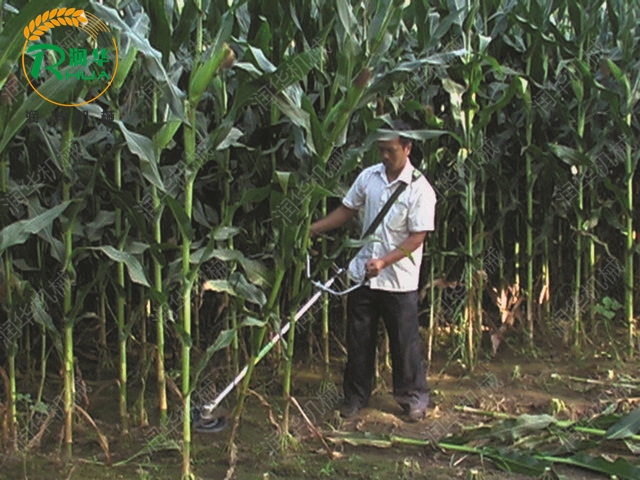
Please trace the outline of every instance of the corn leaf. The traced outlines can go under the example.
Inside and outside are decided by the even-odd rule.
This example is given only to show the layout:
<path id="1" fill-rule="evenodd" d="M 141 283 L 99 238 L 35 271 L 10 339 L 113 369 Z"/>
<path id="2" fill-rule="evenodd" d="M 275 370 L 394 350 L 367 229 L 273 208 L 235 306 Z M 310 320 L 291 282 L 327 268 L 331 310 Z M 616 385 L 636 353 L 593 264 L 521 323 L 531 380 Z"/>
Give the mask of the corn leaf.
<path id="1" fill-rule="evenodd" d="M 338 16 L 343 27 L 345 32 L 356 34 L 361 34 L 361 27 L 356 18 L 353 12 L 352 8 L 348 2 L 337 1 L 337 10 Z"/>
<path id="2" fill-rule="evenodd" d="M 243 145 L 237 141 L 245 135 L 239 128 L 232 127 L 228 133 L 222 141 L 216 146 L 216 150 L 220 151 L 228 148 L 232 146 L 239 147 L 243 147 Z"/>
<path id="3" fill-rule="evenodd" d="M 45 329 L 48 333 L 53 342 L 53 344 L 57 352 L 61 355 L 63 351 L 62 336 L 54 324 L 52 318 L 47 309 L 43 296 L 44 296 L 44 292 L 38 290 L 31 300 L 31 309 L 34 321 Z"/>
<path id="4" fill-rule="evenodd" d="M 49 115 L 56 107 L 56 105 L 44 99 L 37 92 L 32 92 L 25 101 L 20 104 L 3 127 L 2 135 L 0 138 L 0 153 L 4 150 L 11 141 L 25 125 L 27 112 L 36 111 L 42 117 Z M 80 85 L 81 81 L 75 78 L 62 82 L 58 81 L 55 76 L 52 76 L 37 88 L 40 93 L 48 98 L 56 99 L 69 98 L 72 92 Z M 69 68 L 63 68 L 60 73 L 66 72 Z M 27 81 L 20 79 L 19 81 Z"/>
<path id="5" fill-rule="evenodd" d="M 205 247 L 192 253 L 190 261 L 193 263 L 201 264 L 213 258 L 216 258 L 226 262 L 235 261 L 240 263 L 250 282 L 262 288 L 270 288 L 273 281 L 273 275 L 266 265 L 260 261 L 247 258 L 243 253 L 238 250 L 226 249 L 212 249 Z"/>
<path id="6" fill-rule="evenodd" d="M 154 5 L 152 0 L 143 0 L 144 7 L 150 18 L 150 23 L 155 27 L 150 30 L 149 35 L 150 42 L 158 47 L 166 64 L 170 58 L 172 39 L 172 31 L 166 7 L 165 8 Z"/>
<path id="7" fill-rule="evenodd" d="M 640 408 L 634 410 L 608 429 L 605 435 L 605 438 L 613 440 L 614 439 L 621 439 L 628 438 L 636 434 L 640 431 Z"/>
<path id="8" fill-rule="evenodd" d="M 549 146 L 553 153 L 565 163 L 572 166 L 575 165 L 581 165 L 586 164 L 587 160 L 584 155 L 577 150 L 572 148 L 557 144 L 551 144 Z"/>
<path id="9" fill-rule="evenodd" d="M 627 447 L 632 454 L 636 455 L 640 455 L 640 443 L 627 439 L 624 439 L 624 442 Z"/>
<path id="10" fill-rule="evenodd" d="M 250 282 L 264 289 L 269 289 L 273 286 L 274 276 L 273 271 L 268 268 L 264 263 L 257 260 L 247 258 L 242 256 L 239 261 Z"/>
<path id="11" fill-rule="evenodd" d="M 24 243 L 31 235 L 36 234 L 49 227 L 66 209 L 70 205 L 71 201 L 66 201 L 32 218 L 18 221 L 7 226 L 0 231 L 0 254 L 8 248 L 15 245 Z"/>
<path id="12" fill-rule="evenodd" d="M 170 77 L 162 63 L 162 53 L 154 48 L 144 35 L 150 28 L 148 15 L 142 10 L 135 13 L 128 23 L 122 18 L 116 9 L 95 2 L 91 4 L 97 16 L 111 27 L 120 31 L 120 42 L 130 44 L 142 54 L 146 60 L 145 65 L 154 81 L 158 84 L 162 92 L 162 98 L 167 101 L 175 117 L 184 119 L 184 108 L 183 104 L 184 94 Z"/>
<path id="13" fill-rule="evenodd" d="M 519 473 L 529 475 L 533 475 L 538 476 L 543 474 L 547 468 L 550 468 L 552 464 L 550 461 L 540 459 L 530 454 L 522 453 L 504 448 L 495 449 L 493 448 L 484 448 L 479 452 L 482 456 L 490 458 L 497 467 L 507 472 Z"/>
<path id="14" fill-rule="evenodd" d="M 233 340 L 235 336 L 235 331 L 232 329 L 227 329 L 220 332 L 214 343 L 206 349 L 207 354 L 214 353 L 230 345 Z"/>
<path id="15" fill-rule="evenodd" d="M 191 348 L 193 345 L 193 340 L 190 334 L 185 330 L 183 325 L 179 322 L 174 322 L 173 325 L 180 341 L 185 347 Z"/>
<path id="16" fill-rule="evenodd" d="M 111 246 L 101 246 L 94 249 L 100 250 L 113 260 L 119 263 L 123 263 L 126 265 L 130 279 L 135 283 L 148 287 L 150 286 L 147 276 L 139 260 L 135 256 L 130 253 L 118 250 Z"/>
<path id="17" fill-rule="evenodd" d="M 195 236 L 195 233 L 192 226 L 188 216 L 182 204 L 173 198 L 167 195 L 164 200 L 168 205 L 174 216 L 177 222 L 178 227 L 183 237 L 188 239 L 193 240 Z"/>
<path id="18" fill-rule="evenodd" d="M 267 322 L 249 316 L 239 324 L 237 329 L 226 329 L 221 331 L 216 338 L 213 344 L 206 348 L 205 353 L 194 369 L 192 377 L 191 387 L 191 391 L 194 391 L 200 376 L 206 367 L 214 353 L 229 346 L 233 341 L 237 334 L 237 330 L 242 327 L 263 327 Z"/>
<path id="19" fill-rule="evenodd" d="M 265 294 L 257 287 L 248 282 L 244 276 L 238 272 L 233 272 L 230 276 L 228 280 L 209 280 L 204 282 L 202 288 L 206 291 L 210 291 L 223 292 L 236 297 L 241 298 L 249 302 L 260 306 L 264 306 L 267 300 Z"/>
<path id="20" fill-rule="evenodd" d="M 241 322 L 240 327 L 264 327 L 267 323 L 267 322 L 251 316 L 248 316 Z"/>
<path id="21" fill-rule="evenodd" d="M 264 72 L 271 73 L 276 72 L 277 68 L 274 64 L 269 61 L 262 50 L 253 46 L 249 46 L 249 51 L 255 60 L 257 64 Z"/>
<path id="22" fill-rule="evenodd" d="M 620 479 L 633 480 L 640 478 L 640 467 L 631 463 L 627 460 L 623 458 L 619 458 L 612 462 L 602 457 L 597 457 L 591 456 L 583 452 L 580 452 L 567 459 L 552 458 L 553 463 L 561 463 L 579 467 L 589 470 L 603 473 L 610 476 L 616 476 Z"/>
<path id="23" fill-rule="evenodd" d="M 535 415 L 523 414 L 516 418 L 513 426 L 512 435 L 517 438 L 527 433 L 540 430 L 545 429 L 557 421 L 553 416 L 546 414 Z"/>
<path id="24" fill-rule="evenodd" d="M 218 351 L 228 347 L 233 341 L 236 335 L 236 329 L 225 329 L 220 332 L 213 344 L 209 346 L 194 368 L 192 372 L 190 385 L 191 385 L 190 391 L 193 392 L 203 371 L 204 371 L 213 355 Z"/>
<path id="25" fill-rule="evenodd" d="M 431 130 L 423 129 L 421 130 L 406 130 L 402 132 L 402 136 L 419 141 L 431 140 L 431 139 L 440 137 L 442 135 L 447 133 L 446 131 L 438 130 Z M 398 132 L 388 129 L 380 129 L 369 137 L 368 141 L 389 140 L 398 137 Z"/>
<path id="26" fill-rule="evenodd" d="M 212 234 L 214 240 L 219 241 L 223 241 L 228 240 L 237 235 L 241 231 L 238 227 L 226 226 L 220 226 L 215 228 Z"/>
<path id="27" fill-rule="evenodd" d="M 238 296 L 252 303 L 262 306 L 266 304 L 267 300 L 264 292 L 253 284 L 249 283 L 245 277 L 238 272 L 234 272 L 229 276 L 229 281 Z"/>
<path id="28" fill-rule="evenodd" d="M 319 67 L 322 61 L 323 48 L 317 47 L 288 57 L 280 63 L 274 72 L 270 74 L 268 78 L 278 90 L 282 90 L 295 83 L 304 80 L 312 69 Z"/>
<path id="29" fill-rule="evenodd" d="M 141 170 L 144 177 L 151 183 L 161 190 L 167 191 L 159 172 L 153 141 L 149 138 L 143 135 L 130 131 L 121 120 L 114 121 L 119 127 L 124 137 L 129 150 L 140 159 L 141 165 Z"/>

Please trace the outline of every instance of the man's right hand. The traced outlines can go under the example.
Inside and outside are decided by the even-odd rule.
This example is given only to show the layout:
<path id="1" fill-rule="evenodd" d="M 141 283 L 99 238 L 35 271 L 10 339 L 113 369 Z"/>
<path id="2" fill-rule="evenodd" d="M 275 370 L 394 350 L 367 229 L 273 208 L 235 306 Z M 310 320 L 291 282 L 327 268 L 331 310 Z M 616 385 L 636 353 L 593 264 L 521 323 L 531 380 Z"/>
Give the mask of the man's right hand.
<path id="1" fill-rule="evenodd" d="M 310 236 L 318 236 L 323 233 L 330 231 L 341 226 L 350 219 L 357 213 L 357 210 L 348 208 L 342 204 L 325 217 L 311 224 L 310 229 Z"/>

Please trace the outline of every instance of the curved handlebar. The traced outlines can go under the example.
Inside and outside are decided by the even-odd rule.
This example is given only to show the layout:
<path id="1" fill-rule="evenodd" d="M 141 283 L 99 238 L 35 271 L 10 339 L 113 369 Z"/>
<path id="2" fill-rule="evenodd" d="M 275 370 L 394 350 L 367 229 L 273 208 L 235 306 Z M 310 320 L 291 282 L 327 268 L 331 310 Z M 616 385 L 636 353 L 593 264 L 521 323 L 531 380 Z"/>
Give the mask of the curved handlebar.
<path id="1" fill-rule="evenodd" d="M 352 292 L 366 284 L 369 278 L 365 277 L 357 284 L 350 287 L 344 290 L 335 290 L 331 288 L 327 285 L 315 280 L 314 281 L 311 277 L 310 256 L 311 255 L 307 254 L 306 259 L 306 273 L 307 277 L 313 286 L 321 290 L 336 296 L 343 296 L 351 292 Z M 336 278 L 347 270 L 343 268 L 339 268 L 335 274 L 333 278 Z"/>

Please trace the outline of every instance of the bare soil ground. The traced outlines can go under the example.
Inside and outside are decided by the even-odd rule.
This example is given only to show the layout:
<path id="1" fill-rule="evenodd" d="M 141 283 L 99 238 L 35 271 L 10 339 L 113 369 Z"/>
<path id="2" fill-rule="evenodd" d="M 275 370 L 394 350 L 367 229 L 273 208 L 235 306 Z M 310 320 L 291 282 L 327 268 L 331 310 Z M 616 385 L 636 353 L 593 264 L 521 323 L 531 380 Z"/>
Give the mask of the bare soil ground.
<path id="1" fill-rule="evenodd" d="M 230 455 L 228 443 L 231 428 L 217 434 L 193 434 L 193 466 L 198 479 L 223 479 L 228 471 L 230 457 L 234 460 L 234 479 L 359 479 L 366 480 L 413 479 L 522 479 L 531 477 L 501 471 L 489 461 L 477 456 L 446 451 L 429 445 L 382 444 L 378 447 L 355 445 L 339 440 L 345 435 L 359 435 L 376 439 L 390 439 L 394 436 L 436 442 L 450 434 L 462 433 L 466 428 L 496 421 L 486 416 L 460 411 L 461 406 L 516 415 L 550 413 L 562 419 L 588 418 L 613 403 L 619 413 L 635 408 L 636 400 L 629 393 L 611 386 L 617 378 L 640 378 L 640 366 L 636 363 L 622 363 L 596 351 L 578 356 L 566 350 L 557 355 L 533 358 L 505 348 L 496 358 L 482 360 L 472 374 L 466 374 L 457 364 L 434 361 L 430 368 L 429 381 L 435 405 L 420 423 L 406 423 L 390 393 L 390 373 L 384 370 L 370 405 L 350 421 L 342 421 L 336 413 L 339 402 L 342 360 L 336 360 L 330 379 L 301 362 L 297 367 L 293 394 L 315 429 L 310 427 L 296 408 L 291 409 L 292 435 L 282 449 L 283 436 L 277 435 L 283 409 L 279 381 L 265 364 L 261 369 L 240 424 L 234 450 Z M 63 460 L 60 447 L 60 424 L 56 419 L 47 429 L 39 448 L 17 454 L 6 454 L 0 458 L 0 479 L 173 479 L 180 478 L 179 440 L 181 432 L 179 419 L 174 419 L 174 428 L 162 434 L 152 427 L 133 427 L 127 437 L 119 434 L 115 384 L 95 383 L 89 394 L 89 413 L 102 433 L 108 437 L 112 466 L 105 465 L 106 458 L 94 428 L 82 421 L 77 425 L 73 460 Z M 569 468 L 560 468 L 556 471 L 573 480 L 607 477 Z M 593 379 L 595 383 L 572 380 L 571 376 Z"/>

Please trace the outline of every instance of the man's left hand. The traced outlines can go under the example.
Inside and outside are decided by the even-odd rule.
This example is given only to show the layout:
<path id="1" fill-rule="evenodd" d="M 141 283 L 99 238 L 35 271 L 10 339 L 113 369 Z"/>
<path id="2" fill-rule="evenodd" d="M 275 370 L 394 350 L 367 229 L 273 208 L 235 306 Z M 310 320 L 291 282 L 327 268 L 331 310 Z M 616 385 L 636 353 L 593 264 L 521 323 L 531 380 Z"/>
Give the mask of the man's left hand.
<path id="1" fill-rule="evenodd" d="M 374 258 L 369 260 L 366 265 L 366 276 L 369 278 L 375 277 L 379 275 L 381 271 L 386 267 L 385 262 L 381 259 Z"/>

